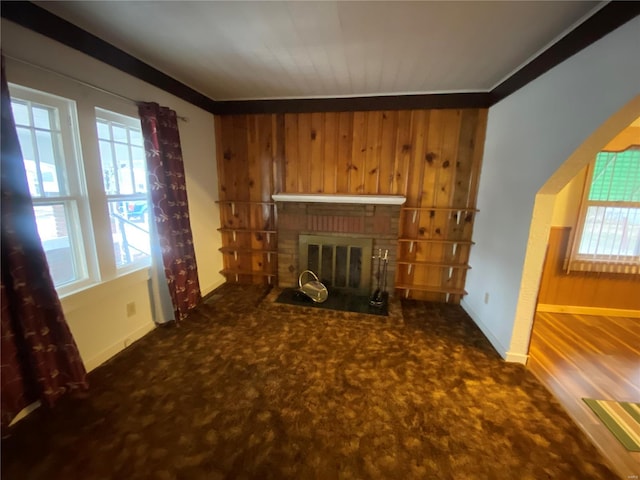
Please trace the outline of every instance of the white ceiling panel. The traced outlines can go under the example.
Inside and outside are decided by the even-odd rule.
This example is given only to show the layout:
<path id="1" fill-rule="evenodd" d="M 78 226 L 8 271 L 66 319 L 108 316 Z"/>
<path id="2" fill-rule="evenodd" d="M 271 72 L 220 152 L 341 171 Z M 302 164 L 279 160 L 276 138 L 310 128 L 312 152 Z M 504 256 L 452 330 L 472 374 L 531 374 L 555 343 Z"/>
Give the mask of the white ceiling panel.
<path id="1" fill-rule="evenodd" d="M 35 2 L 40 6 L 73 23 L 215 100 L 304 98 L 488 91 L 603 5 L 587 1 L 563 2 L 511 2 L 331 1 L 258 2 L 246 1 L 152 1 L 75 1 L 71 2 Z"/>

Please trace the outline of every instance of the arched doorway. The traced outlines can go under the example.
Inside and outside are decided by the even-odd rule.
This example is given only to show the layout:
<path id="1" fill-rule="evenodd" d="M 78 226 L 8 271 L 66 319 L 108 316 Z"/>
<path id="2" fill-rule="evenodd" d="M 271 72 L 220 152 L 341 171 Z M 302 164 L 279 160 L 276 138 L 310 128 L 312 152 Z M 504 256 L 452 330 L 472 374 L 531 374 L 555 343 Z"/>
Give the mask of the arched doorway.
<path id="1" fill-rule="evenodd" d="M 640 366 L 637 346 L 640 341 L 640 319 L 608 316 L 604 314 L 596 316 L 597 308 L 577 310 L 574 314 L 558 313 L 562 308 L 555 310 L 539 304 L 539 310 L 531 320 L 527 337 L 531 339 L 528 367 L 558 400 L 573 419 L 587 434 L 622 478 L 632 475 L 640 468 L 638 460 L 618 442 L 585 404 L 582 398 L 640 402 L 640 385 L 635 377 Z M 532 247 L 539 247 L 543 238 L 533 235 L 537 228 L 545 228 L 544 248 L 547 256 L 546 269 L 542 278 L 545 283 L 554 276 L 548 272 L 560 249 L 563 253 L 567 243 L 561 247 L 557 244 L 558 227 L 553 228 L 549 238 L 550 225 L 558 222 L 557 210 L 553 223 L 552 218 L 557 199 L 568 192 L 557 189 L 565 173 L 577 168 L 580 173 L 573 186 L 580 196 L 585 179 L 583 169 L 606 144 L 640 115 L 640 105 L 637 98 L 610 119 L 589 138 L 546 183 L 537 195 L 527 252 L 529 262 Z M 614 281 L 627 285 L 631 295 L 640 288 L 637 278 L 618 278 Z M 547 282 L 540 291 L 542 302 L 549 298 Z M 608 279 L 604 274 L 599 280 L 604 283 Z M 567 307 L 565 311 L 575 311 L 576 307 Z M 543 272 L 543 266 L 539 264 L 539 272 Z"/>

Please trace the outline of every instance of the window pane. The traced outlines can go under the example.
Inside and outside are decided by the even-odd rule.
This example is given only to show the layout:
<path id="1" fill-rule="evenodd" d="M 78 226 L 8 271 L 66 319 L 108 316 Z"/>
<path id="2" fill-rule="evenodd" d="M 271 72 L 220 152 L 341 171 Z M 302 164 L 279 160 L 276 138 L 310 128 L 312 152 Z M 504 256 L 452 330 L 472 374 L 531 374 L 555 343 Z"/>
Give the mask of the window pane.
<path id="1" fill-rule="evenodd" d="M 98 137 L 99 139 L 103 139 L 110 140 L 111 138 L 109 126 L 107 123 L 101 121 L 97 121 L 97 127 Z"/>
<path id="2" fill-rule="evenodd" d="M 139 147 L 131 147 L 132 156 L 132 160 L 135 184 L 135 189 L 136 193 L 147 193 L 147 186 L 148 178 L 147 180 L 146 157 L 143 148 Z"/>
<path id="3" fill-rule="evenodd" d="M 69 223 L 64 204 L 56 204 L 54 205 L 35 205 L 34 209 L 38 231 L 48 262 L 50 271 L 56 286 L 62 285 L 78 279 L 78 275 L 75 266 L 75 258 L 71 241 L 69 235 Z"/>
<path id="4" fill-rule="evenodd" d="M 18 127 L 16 128 L 21 149 L 24 162 L 27 179 L 30 193 L 32 197 L 38 197 L 42 196 L 42 191 L 40 188 L 40 180 L 38 179 L 37 166 L 33 149 L 32 136 L 32 131 L 27 128 Z"/>
<path id="5" fill-rule="evenodd" d="M 28 107 L 24 103 L 12 101 L 11 106 L 12 104 L 12 109 L 16 125 L 21 125 L 28 126 L 30 125 Z"/>
<path id="6" fill-rule="evenodd" d="M 580 255 L 627 256 L 636 256 L 640 254 L 640 209 L 634 208 L 624 208 L 593 206 L 588 206 L 584 228 L 578 252 Z"/>
<path id="7" fill-rule="evenodd" d="M 38 154 L 40 162 L 40 169 L 42 177 L 42 186 L 45 194 L 60 194 L 61 192 L 58 183 L 58 178 L 57 174 L 55 153 L 54 152 L 53 137 L 51 132 L 35 131 L 36 141 L 38 150 Z"/>
<path id="8" fill-rule="evenodd" d="M 111 146 L 111 142 L 100 140 L 99 143 L 99 148 L 102 167 L 103 179 L 104 186 L 106 194 L 118 194 L 118 188 L 115 176 Z"/>
<path id="9" fill-rule="evenodd" d="M 589 194 L 589 201 L 640 201 L 640 165 L 640 149 L 630 149 L 622 152 L 600 152 L 596 157 L 592 182 Z"/>
<path id="10" fill-rule="evenodd" d="M 146 170 L 146 159 L 145 154 L 143 148 L 134 146 L 131 150 L 132 154 L 132 160 L 134 167 L 138 168 L 142 168 Z"/>
<path id="11" fill-rule="evenodd" d="M 132 174 L 132 171 L 130 165 L 130 160 L 129 149 L 127 145 L 124 145 L 115 143 L 114 146 L 118 171 L 119 193 L 124 194 L 130 194 L 134 193 Z"/>
<path id="12" fill-rule="evenodd" d="M 112 127 L 113 137 L 114 141 L 126 143 L 128 141 L 126 128 L 113 124 L 112 123 Z"/>
<path id="13" fill-rule="evenodd" d="M 30 160 L 34 161 L 35 159 L 32 140 L 31 131 L 29 128 L 17 127 L 17 131 L 23 157 L 26 160 Z"/>
<path id="14" fill-rule="evenodd" d="M 129 130 L 130 136 L 130 142 L 132 145 L 136 145 L 142 147 L 144 146 L 141 131 L 137 130 L 133 130 L 131 129 Z"/>
<path id="15" fill-rule="evenodd" d="M 150 258 L 150 241 L 148 223 L 148 206 L 146 200 L 137 201 L 109 201 L 109 208 L 112 237 L 117 266 L 122 267 L 143 260 Z"/>
<path id="16" fill-rule="evenodd" d="M 45 108 L 39 107 L 34 106 L 32 110 L 34 122 L 35 127 L 49 130 L 51 129 L 50 118 L 50 110 Z"/>
<path id="17" fill-rule="evenodd" d="M 134 168 L 134 173 L 135 189 L 136 193 L 147 193 L 147 176 L 146 169 L 142 168 Z"/>

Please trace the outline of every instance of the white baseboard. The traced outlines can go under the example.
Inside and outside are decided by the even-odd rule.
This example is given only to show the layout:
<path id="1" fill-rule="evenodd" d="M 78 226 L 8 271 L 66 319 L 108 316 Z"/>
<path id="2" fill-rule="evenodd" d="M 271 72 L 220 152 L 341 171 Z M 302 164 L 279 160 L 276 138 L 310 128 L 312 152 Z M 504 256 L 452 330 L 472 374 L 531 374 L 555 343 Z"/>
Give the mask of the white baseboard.
<path id="1" fill-rule="evenodd" d="M 640 310 L 624 309 L 617 309 L 600 307 L 573 306 L 546 304 L 538 304 L 536 310 L 540 312 L 578 314 L 585 315 L 604 316 L 621 317 L 636 318 L 640 318 Z"/>
<path id="2" fill-rule="evenodd" d="M 121 351 L 153 330 L 157 326 L 153 323 L 149 323 L 141 327 L 130 333 L 124 338 L 108 347 L 97 355 L 88 360 L 84 360 L 85 367 L 88 373 L 114 356 Z"/>
<path id="3" fill-rule="evenodd" d="M 526 365 L 529 357 L 529 355 L 522 354 L 510 352 L 507 352 L 505 356 L 505 361 L 513 363 L 519 363 L 525 365 Z"/>
<path id="4" fill-rule="evenodd" d="M 473 320 L 501 357 L 507 361 L 512 361 L 507 350 L 501 343 L 493 334 L 489 329 L 480 319 L 480 318 L 473 310 L 463 298 L 460 304 L 461 306 Z M 514 358 L 514 355 L 510 356 Z"/>

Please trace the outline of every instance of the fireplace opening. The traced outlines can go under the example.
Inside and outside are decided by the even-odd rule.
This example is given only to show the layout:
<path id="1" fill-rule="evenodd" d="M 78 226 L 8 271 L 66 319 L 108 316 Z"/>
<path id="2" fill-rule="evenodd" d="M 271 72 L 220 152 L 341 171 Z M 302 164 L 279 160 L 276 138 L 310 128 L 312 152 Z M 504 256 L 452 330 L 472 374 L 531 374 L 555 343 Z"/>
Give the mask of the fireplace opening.
<path id="1" fill-rule="evenodd" d="M 323 284 L 332 289 L 360 295 L 366 295 L 370 294 L 371 274 L 372 238 L 346 237 L 334 235 L 299 235 L 299 259 L 300 271 L 308 269 L 317 274 Z"/>

